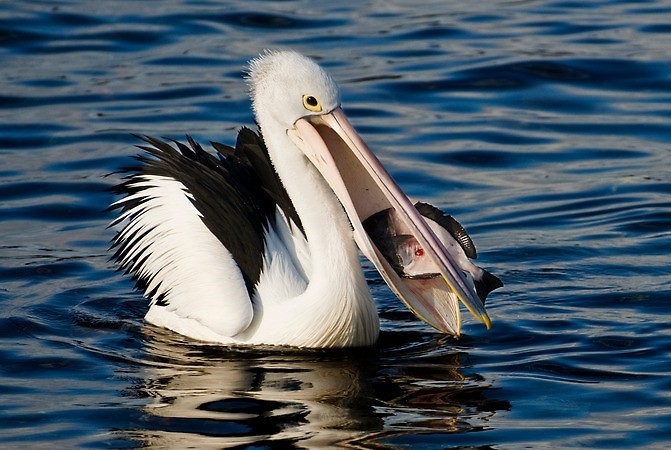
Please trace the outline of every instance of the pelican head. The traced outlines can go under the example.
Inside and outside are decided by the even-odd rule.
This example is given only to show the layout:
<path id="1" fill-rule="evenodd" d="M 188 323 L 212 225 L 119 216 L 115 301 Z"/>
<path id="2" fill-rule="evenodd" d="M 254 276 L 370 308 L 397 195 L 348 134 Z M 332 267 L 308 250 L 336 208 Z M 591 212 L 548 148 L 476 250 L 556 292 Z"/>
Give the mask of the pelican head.
<path id="1" fill-rule="evenodd" d="M 298 53 L 289 51 L 279 52 L 268 52 L 250 61 L 248 77 L 253 109 L 257 116 L 264 114 L 270 115 L 275 123 L 282 126 L 286 130 L 293 128 L 296 121 L 304 117 L 328 113 L 340 106 L 340 93 L 337 85 L 331 76 L 312 60 Z"/>
<path id="2" fill-rule="evenodd" d="M 483 304 L 467 277 L 424 218 L 392 179 L 349 122 L 341 108 L 339 90 L 334 80 L 312 60 L 295 52 L 266 52 L 250 63 L 249 79 L 254 111 L 264 136 L 270 136 L 269 128 L 287 138 L 315 167 L 331 188 L 344 208 L 354 231 L 354 239 L 365 256 L 371 260 L 391 288 L 415 315 L 441 332 L 459 335 L 460 329 L 459 300 L 478 319 L 489 327 L 490 321 Z M 366 220 L 383 211 L 390 211 L 404 236 L 414 236 L 433 275 L 430 282 L 424 277 L 405 277 L 398 275 L 364 227 Z"/>

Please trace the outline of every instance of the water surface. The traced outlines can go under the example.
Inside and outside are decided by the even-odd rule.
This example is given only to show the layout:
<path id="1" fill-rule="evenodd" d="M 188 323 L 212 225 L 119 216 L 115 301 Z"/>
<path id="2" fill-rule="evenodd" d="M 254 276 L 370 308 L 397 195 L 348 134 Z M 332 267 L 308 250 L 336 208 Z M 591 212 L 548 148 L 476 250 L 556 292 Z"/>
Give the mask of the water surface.
<path id="1" fill-rule="evenodd" d="M 671 443 L 671 334 L 669 327 L 671 224 L 671 6 L 668 2 L 572 1 L 462 2 L 343 1 L 337 2 L 75 1 L 0 2 L 0 375 L 0 442 L 7 447 L 313 448 L 340 445 L 358 448 L 667 448 Z M 245 62 L 265 48 L 293 48 L 319 60 L 341 84 L 345 109 L 356 127 L 408 194 L 445 208 L 465 225 L 478 247 L 479 263 L 502 278 L 507 286 L 491 295 L 488 306 L 494 324 L 490 331 L 468 318 L 460 341 L 437 334 L 407 312 L 368 264 L 365 270 L 380 310 L 383 332 L 378 347 L 356 351 L 229 350 L 190 341 L 142 323 L 147 303 L 109 260 L 109 188 L 120 180 L 114 173 L 138 152 L 132 133 L 232 143 L 238 126 L 254 124 L 242 78 Z"/>

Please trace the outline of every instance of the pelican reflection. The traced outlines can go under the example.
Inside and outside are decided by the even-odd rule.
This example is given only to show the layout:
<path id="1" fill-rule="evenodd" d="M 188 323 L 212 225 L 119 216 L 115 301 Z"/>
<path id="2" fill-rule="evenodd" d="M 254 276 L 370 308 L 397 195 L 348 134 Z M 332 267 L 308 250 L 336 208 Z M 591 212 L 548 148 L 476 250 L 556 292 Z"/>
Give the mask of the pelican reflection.
<path id="1" fill-rule="evenodd" d="M 159 329 L 147 327 L 146 339 L 150 362 L 146 368 L 145 381 L 139 385 L 137 395 L 150 398 L 144 409 L 147 429 L 132 431 L 132 438 L 146 447 L 175 448 L 229 448 L 254 444 L 297 446 L 305 448 L 329 448 L 340 446 L 387 448 L 381 441 L 392 436 L 432 431 L 449 432 L 470 429 L 472 423 L 509 406 L 508 402 L 492 401 L 486 397 L 487 384 L 477 383 L 461 374 L 461 354 L 434 343 L 414 344 L 412 339 L 386 346 L 384 337 L 380 346 L 356 351 L 302 351 L 255 348 L 234 350 L 184 341 Z"/>

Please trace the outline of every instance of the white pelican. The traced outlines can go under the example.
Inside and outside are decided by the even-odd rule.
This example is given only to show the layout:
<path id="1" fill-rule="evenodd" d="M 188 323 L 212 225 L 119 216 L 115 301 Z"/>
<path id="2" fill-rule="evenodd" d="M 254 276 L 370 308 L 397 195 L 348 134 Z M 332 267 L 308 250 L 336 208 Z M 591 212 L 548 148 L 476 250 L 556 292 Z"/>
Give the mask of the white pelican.
<path id="1" fill-rule="evenodd" d="M 144 153 L 115 191 L 123 197 L 110 206 L 121 213 L 111 225 L 119 229 L 112 243 L 119 266 L 132 275 L 151 302 L 145 321 L 195 339 L 223 344 L 280 345 L 320 348 L 374 345 L 380 331 L 377 312 L 361 268 L 356 244 L 413 313 L 441 332 L 460 335 L 459 299 L 477 319 L 491 326 L 483 302 L 488 292 L 502 285 L 499 279 L 469 262 L 476 255 L 470 238 L 455 220 L 427 204 L 412 205 L 355 131 L 340 107 L 339 89 L 333 79 L 312 60 L 293 51 L 267 52 L 250 62 L 248 78 L 253 107 L 260 134 L 244 127 L 239 133 L 235 149 L 213 142 L 219 157 L 214 157 L 189 138 L 187 144 L 144 137 Z"/>

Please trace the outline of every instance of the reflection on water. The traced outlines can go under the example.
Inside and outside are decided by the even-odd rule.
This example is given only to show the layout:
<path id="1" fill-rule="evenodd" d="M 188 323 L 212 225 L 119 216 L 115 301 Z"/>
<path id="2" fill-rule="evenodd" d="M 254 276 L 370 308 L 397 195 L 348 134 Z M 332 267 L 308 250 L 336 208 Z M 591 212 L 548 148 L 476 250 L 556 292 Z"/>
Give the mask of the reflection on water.
<path id="1" fill-rule="evenodd" d="M 405 433 L 475 431 L 496 411 L 510 409 L 508 401 L 489 399 L 488 385 L 477 375 L 462 375 L 462 354 L 436 342 L 417 343 L 417 333 L 385 335 L 379 347 L 344 351 L 298 351 L 273 349 L 224 349 L 214 346 L 193 344 L 154 327 L 146 327 L 143 331 L 151 364 L 146 368 L 144 381 L 135 386 L 132 396 L 152 398 L 145 407 L 144 429 L 123 431 L 125 437 L 154 448 L 228 448 L 251 444 L 264 445 L 294 444 L 311 448 L 320 448 L 340 445 L 385 447 L 380 441 Z"/>

